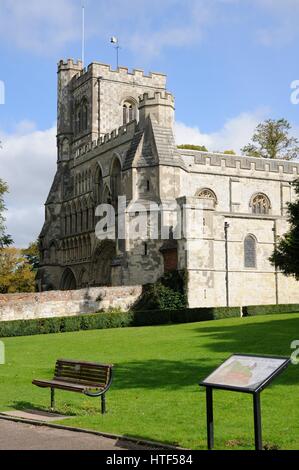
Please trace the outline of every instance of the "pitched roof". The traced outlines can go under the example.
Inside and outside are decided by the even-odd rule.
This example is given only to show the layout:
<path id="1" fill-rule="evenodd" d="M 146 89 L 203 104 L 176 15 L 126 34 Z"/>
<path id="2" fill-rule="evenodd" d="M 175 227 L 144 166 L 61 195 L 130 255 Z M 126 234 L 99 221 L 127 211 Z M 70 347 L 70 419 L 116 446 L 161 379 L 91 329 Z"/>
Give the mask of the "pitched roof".
<path id="1" fill-rule="evenodd" d="M 172 129 L 160 126 L 149 117 L 147 119 L 143 128 L 138 125 L 135 134 L 125 158 L 123 169 L 126 170 L 133 167 L 133 168 L 150 166 L 163 165 L 179 167 L 186 170 L 186 167 L 182 158 L 176 146 Z"/>

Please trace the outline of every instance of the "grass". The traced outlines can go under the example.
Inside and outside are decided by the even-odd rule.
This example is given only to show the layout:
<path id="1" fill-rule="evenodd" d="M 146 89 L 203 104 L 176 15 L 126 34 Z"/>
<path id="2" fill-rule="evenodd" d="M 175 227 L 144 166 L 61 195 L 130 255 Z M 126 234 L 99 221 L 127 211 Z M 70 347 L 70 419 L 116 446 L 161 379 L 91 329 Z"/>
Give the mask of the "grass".
<path id="1" fill-rule="evenodd" d="M 48 409 L 50 390 L 40 389 L 31 385 L 32 378 L 51 378 L 56 359 L 60 357 L 115 363 L 115 375 L 113 385 L 107 395 L 108 414 L 101 417 L 99 399 L 88 398 L 75 393 L 56 391 L 56 401 L 57 411 L 73 416 L 63 421 L 63 424 L 164 442 L 194 449 L 206 449 L 205 394 L 198 386 L 198 382 L 210 373 L 215 367 L 232 353 L 243 353 L 291 355 L 290 343 L 299 337 L 299 314 L 278 315 L 178 325 L 79 332 L 41 336 L 12 338 L 4 339 L 6 350 L 6 365 L 0 366 L 0 410 L 31 407 Z M 299 449 L 299 367 L 290 366 L 262 395 L 263 439 L 268 448 Z M 249 395 L 216 390 L 214 403 L 215 415 L 215 444 L 217 449 L 253 449 L 253 433 L 252 400 Z"/>

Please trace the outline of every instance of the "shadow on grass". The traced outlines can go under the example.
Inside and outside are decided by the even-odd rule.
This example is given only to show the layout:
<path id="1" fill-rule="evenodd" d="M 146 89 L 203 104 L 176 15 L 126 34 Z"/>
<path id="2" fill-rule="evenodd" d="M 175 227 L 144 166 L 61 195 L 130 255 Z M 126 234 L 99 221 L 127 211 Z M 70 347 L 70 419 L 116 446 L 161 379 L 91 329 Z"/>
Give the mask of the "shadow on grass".
<path id="1" fill-rule="evenodd" d="M 211 327 L 207 326 L 203 329 L 199 328 L 196 330 L 201 337 L 201 346 L 203 346 L 212 353 L 223 353 L 223 361 L 227 358 L 229 353 L 238 353 L 268 355 L 290 357 L 292 353 L 291 344 L 294 340 L 299 340 L 299 318 L 289 319 L 274 319 L 270 321 L 266 316 L 256 318 L 265 320 L 252 323 L 253 318 L 243 319 L 244 323 L 236 325 L 232 324 L 228 326 L 217 326 L 216 321 Z M 278 380 L 283 384 L 289 385 L 298 383 L 299 379 L 299 367 L 291 365 Z M 217 366 L 219 362 L 213 365 Z"/>
<path id="2" fill-rule="evenodd" d="M 63 416 L 69 417 L 72 416 L 76 416 L 76 413 L 73 412 L 69 410 L 69 406 L 65 404 L 61 405 L 68 409 L 63 410 L 63 409 L 58 408 L 60 409 L 51 410 L 50 406 L 37 406 L 30 402 L 22 401 L 16 401 L 12 403 L 12 407 L 16 410 L 21 411 L 29 411 L 45 413 L 58 413 Z"/>
<path id="3" fill-rule="evenodd" d="M 196 329 L 186 330 L 186 335 L 193 334 L 192 342 L 197 342 L 194 338 L 194 332 L 198 333 L 198 346 L 204 349 L 201 357 L 174 361 L 159 359 L 155 360 L 135 361 L 128 363 L 121 363 L 116 367 L 113 389 L 125 389 L 134 388 L 155 389 L 176 390 L 192 386 L 196 387 L 200 381 L 206 377 L 231 354 L 236 353 L 285 356 L 289 358 L 292 352 L 291 345 L 292 340 L 299 339 L 299 318 L 279 320 L 274 319 L 270 321 L 264 317 L 265 322 L 259 321 L 252 323 L 252 319 L 245 319 L 243 324 L 232 324 L 228 326 L 218 325 L 215 321 L 212 326 L 205 325 Z M 277 380 L 282 384 L 289 385 L 298 383 L 299 377 L 299 368 L 291 365 Z M 223 352 L 223 357 L 219 358 Z M 216 352 L 218 356 L 214 357 Z"/>
<path id="4" fill-rule="evenodd" d="M 113 389 L 124 389 L 135 388 L 154 389 L 177 390 L 191 386 L 198 387 L 199 382 L 209 374 L 211 370 L 211 360 L 203 358 L 197 361 L 193 359 L 181 361 L 173 361 L 160 359 L 156 360 L 136 361 L 128 363 L 122 363 L 116 366 L 114 379 L 112 385 Z"/>

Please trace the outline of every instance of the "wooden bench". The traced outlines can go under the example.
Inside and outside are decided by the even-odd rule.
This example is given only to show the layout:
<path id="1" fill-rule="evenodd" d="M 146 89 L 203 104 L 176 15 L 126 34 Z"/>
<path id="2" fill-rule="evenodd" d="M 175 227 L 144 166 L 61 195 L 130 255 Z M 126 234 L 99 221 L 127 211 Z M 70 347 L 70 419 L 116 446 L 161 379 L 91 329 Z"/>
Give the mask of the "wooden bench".
<path id="1" fill-rule="evenodd" d="M 82 362 L 62 359 L 58 359 L 56 363 L 54 376 L 52 380 L 43 380 L 35 379 L 32 383 L 39 387 L 51 389 L 51 409 L 54 409 L 55 405 L 55 399 L 54 395 L 55 389 L 70 391 L 81 393 L 91 397 L 101 397 L 101 411 L 103 415 L 106 411 L 106 405 L 105 394 L 111 386 L 113 374 L 113 365 L 108 365 L 89 362 Z"/>

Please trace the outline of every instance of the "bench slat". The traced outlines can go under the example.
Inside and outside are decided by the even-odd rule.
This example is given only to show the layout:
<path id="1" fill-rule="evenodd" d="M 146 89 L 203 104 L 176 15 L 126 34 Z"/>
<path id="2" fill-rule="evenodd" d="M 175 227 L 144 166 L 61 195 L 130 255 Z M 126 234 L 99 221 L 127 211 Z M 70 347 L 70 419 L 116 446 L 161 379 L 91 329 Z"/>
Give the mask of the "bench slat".
<path id="1" fill-rule="evenodd" d="M 81 393 L 85 391 L 85 390 L 89 390 L 95 388 L 99 390 L 103 389 L 104 387 L 99 385 L 96 387 L 93 385 L 84 384 L 70 383 L 60 380 L 53 380 L 49 381 L 39 380 L 34 380 L 33 383 L 35 385 L 46 388 L 56 388 L 64 390 L 68 390 Z"/>
<path id="2" fill-rule="evenodd" d="M 93 363 L 84 361 L 78 361 L 60 359 L 56 361 L 54 376 L 52 380 L 33 380 L 33 384 L 43 388 L 51 388 L 51 406 L 53 407 L 54 388 L 69 391 L 84 393 L 89 396 L 96 397 L 101 395 L 102 405 L 102 413 L 105 413 L 105 394 L 110 387 L 112 382 L 113 365 Z"/>

